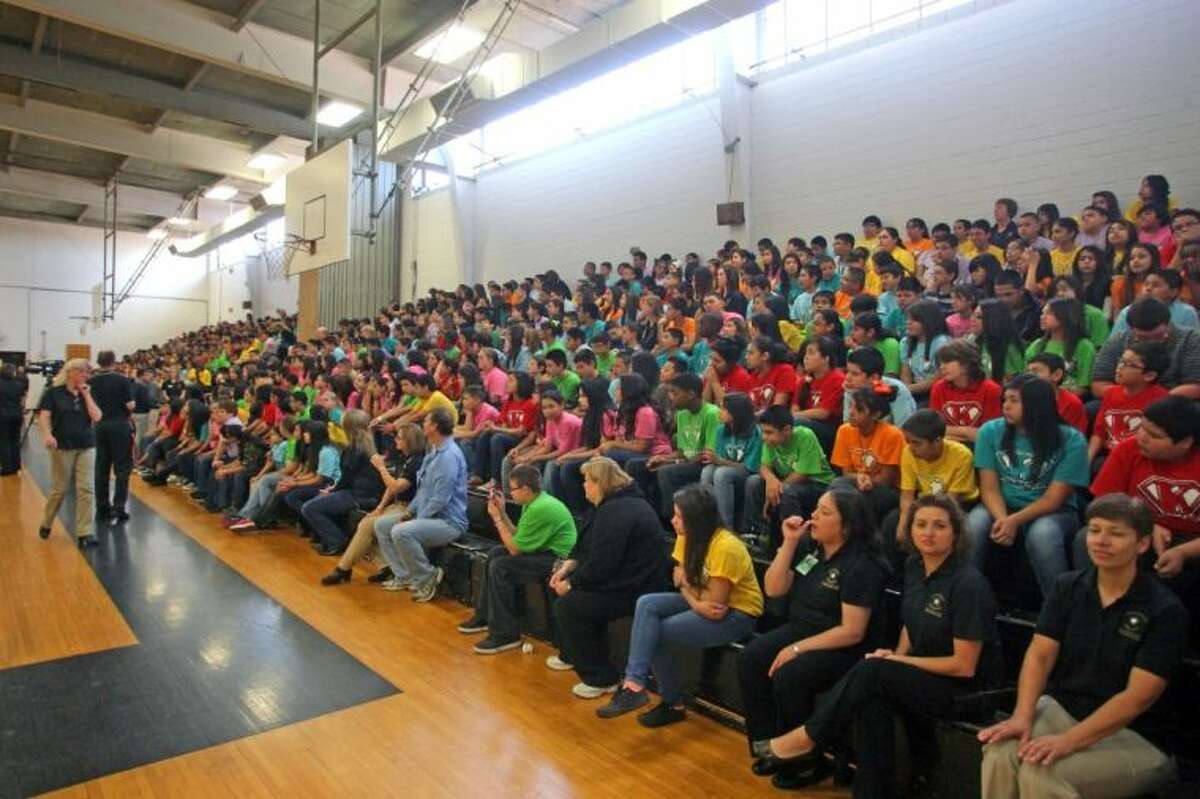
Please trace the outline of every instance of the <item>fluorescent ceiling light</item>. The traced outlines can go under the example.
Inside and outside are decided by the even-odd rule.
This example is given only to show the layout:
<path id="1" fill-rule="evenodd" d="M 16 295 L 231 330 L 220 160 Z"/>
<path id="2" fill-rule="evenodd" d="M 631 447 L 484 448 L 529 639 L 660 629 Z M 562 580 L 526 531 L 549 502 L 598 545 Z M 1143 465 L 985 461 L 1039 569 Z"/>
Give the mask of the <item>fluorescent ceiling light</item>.
<path id="1" fill-rule="evenodd" d="M 328 127 L 341 127 L 357 117 L 363 112 L 363 107 L 339 101 L 330 101 L 318 112 L 317 119 L 319 124 Z"/>
<path id="2" fill-rule="evenodd" d="M 270 171 L 280 166 L 288 160 L 284 157 L 273 153 L 260 153 L 249 160 L 246 165 L 250 168 L 263 171 Z"/>
<path id="3" fill-rule="evenodd" d="M 166 238 L 169 234 L 166 229 L 160 227 L 149 230 L 146 235 L 150 240 L 158 240 Z"/>
<path id="4" fill-rule="evenodd" d="M 429 39 L 415 51 L 415 55 L 420 58 L 432 58 L 439 63 L 450 63 L 472 50 L 484 41 L 485 35 L 480 32 L 462 25 L 456 24 L 444 32 L 437 33 Z"/>
<path id="5" fill-rule="evenodd" d="M 197 222 L 197 220 L 183 217 L 172 217 L 167 220 L 167 225 L 178 226 L 189 226 Z"/>
<path id="6" fill-rule="evenodd" d="M 203 196 L 207 199 L 222 201 L 229 200 L 236 196 L 238 192 L 236 187 L 229 185 L 216 185 L 209 189 Z"/>

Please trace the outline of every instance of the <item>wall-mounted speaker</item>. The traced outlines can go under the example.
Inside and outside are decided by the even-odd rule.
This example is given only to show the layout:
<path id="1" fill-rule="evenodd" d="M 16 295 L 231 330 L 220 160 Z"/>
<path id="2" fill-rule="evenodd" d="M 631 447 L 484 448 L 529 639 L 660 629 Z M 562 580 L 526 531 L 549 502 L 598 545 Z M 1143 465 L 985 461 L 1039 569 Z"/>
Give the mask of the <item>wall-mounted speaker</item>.
<path id="1" fill-rule="evenodd" d="M 745 224 L 744 202 L 730 202 L 717 205 L 717 224 L 725 226 L 740 225 Z"/>

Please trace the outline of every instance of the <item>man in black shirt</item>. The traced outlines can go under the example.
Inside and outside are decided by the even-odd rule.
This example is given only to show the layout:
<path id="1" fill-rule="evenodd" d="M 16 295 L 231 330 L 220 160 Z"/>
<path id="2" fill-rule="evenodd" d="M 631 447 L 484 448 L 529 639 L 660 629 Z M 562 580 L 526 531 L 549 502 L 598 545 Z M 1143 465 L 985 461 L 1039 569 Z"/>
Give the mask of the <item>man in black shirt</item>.
<path id="1" fill-rule="evenodd" d="M 97 357 L 98 369 L 89 380 L 93 397 L 103 416 L 96 426 L 95 490 L 97 505 L 97 520 L 110 518 L 122 523 L 129 518 L 126 509 L 129 479 L 132 468 L 133 434 L 131 414 L 135 407 L 133 384 L 129 378 L 113 369 L 116 357 L 111 350 L 100 351 Z M 109 482 L 111 473 L 115 473 L 115 485 L 110 503 Z"/>
<path id="2" fill-rule="evenodd" d="M 0 366 L 0 477 L 16 474 L 21 468 L 20 446 L 21 442 L 21 426 L 24 409 L 24 399 L 28 389 L 28 382 L 23 376 L 19 376 L 15 366 L 10 363 L 5 363 Z"/>
<path id="3" fill-rule="evenodd" d="M 88 383 L 89 364 L 83 359 L 72 359 L 65 364 L 50 387 L 45 390 L 38 405 L 40 430 L 51 460 L 52 489 L 48 496 L 39 532 L 43 540 L 48 537 L 70 481 L 74 480 L 75 498 L 75 532 L 81 548 L 96 545 L 96 537 L 92 534 L 94 497 L 93 492 L 95 434 L 93 426 L 103 415 L 92 397 Z"/>
<path id="4" fill-rule="evenodd" d="M 981 731 L 978 738 L 986 744 L 982 769 L 983 794 L 991 799 L 1080 796 L 1131 796 L 1152 793 L 1175 777 L 1174 761 L 1159 747 L 1170 742 L 1173 729 L 1155 718 L 1154 708 L 1179 664 L 1188 629 L 1188 614 L 1174 594 L 1149 574 L 1138 572 L 1137 559 L 1150 548 L 1154 520 L 1145 504 L 1124 494 L 1106 494 L 1088 507 L 1087 549 L 1094 568 L 1061 575 L 1046 601 L 1021 671 L 1017 704 L 1011 719 Z"/>

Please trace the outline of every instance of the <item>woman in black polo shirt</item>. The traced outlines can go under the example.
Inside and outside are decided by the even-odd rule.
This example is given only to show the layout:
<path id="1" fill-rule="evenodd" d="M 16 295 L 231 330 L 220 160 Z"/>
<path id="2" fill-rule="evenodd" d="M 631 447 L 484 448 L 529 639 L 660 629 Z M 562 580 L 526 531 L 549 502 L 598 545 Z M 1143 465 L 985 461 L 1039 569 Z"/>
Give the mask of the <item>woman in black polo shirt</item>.
<path id="1" fill-rule="evenodd" d="M 92 398 L 88 382 L 89 366 L 85 359 L 72 359 L 65 364 L 49 388 L 45 390 L 38 405 L 40 430 L 51 461 L 52 487 L 47 499 L 39 533 L 44 540 L 50 535 L 52 524 L 66 493 L 69 484 L 73 479 L 75 492 L 75 531 L 80 548 L 96 545 L 96 539 L 93 533 L 95 424 L 103 414 Z"/>
<path id="2" fill-rule="evenodd" d="M 827 690 L 880 642 L 880 604 L 885 583 L 885 569 L 876 552 L 875 529 L 869 505 L 861 493 L 843 490 L 825 492 L 808 522 L 794 515 L 783 522 L 783 541 L 765 575 L 764 586 L 768 598 L 789 598 L 788 623 L 752 640 L 739 657 L 738 674 L 745 706 L 746 725 L 756 774 L 765 775 L 778 771 L 778 761 L 768 756 L 768 739 L 802 725 L 812 712 L 817 693 Z M 791 768 L 775 773 L 773 784 L 787 790 L 797 775 Z"/>
<path id="3" fill-rule="evenodd" d="M 864 799 L 894 796 L 894 711 L 910 711 L 941 718 L 949 716 L 957 696 L 995 684 L 1001 672 L 995 617 L 996 603 L 985 578 L 969 564 L 963 552 L 966 540 L 964 517 L 954 498 L 944 495 L 928 495 L 915 500 L 904 535 L 917 551 L 906 563 L 901 635 L 896 650 L 878 649 L 866 656 L 820 700 L 804 726 L 769 741 L 769 756 L 779 761 L 777 767 L 813 772 L 815 781 L 821 773 L 814 770 L 822 749 L 855 724 L 862 731 L 863 746 L 857 750 L 857 767 L 852 796 Z M 807 781 L 797 777 L 795 787 Z"/>
<path id="4" fill-rule="evenodd" d="M 1106 494 L 1088 506 L 1087 552 L 1094 567 L 1060 576 L 1045 603 L 1022 666 L 1016 707 L 1010 719 L 981 731 L 978 738 L 985 743 L 982 771 L 983 794 L 991 799 L 1076 796 L 1127 797 L 1153 793 L 1174 778 L 1175 764 L 1162 747 L 1179 743 L 1178 726 L 1154 708 L 1177 670 L 1187 638 L 1189 616 L 1175 594 L 1150 574 L 1138 571 L 1138 558 L 1150 549 L 1154 521 L 1148 506 L 1124 494 Z"/>

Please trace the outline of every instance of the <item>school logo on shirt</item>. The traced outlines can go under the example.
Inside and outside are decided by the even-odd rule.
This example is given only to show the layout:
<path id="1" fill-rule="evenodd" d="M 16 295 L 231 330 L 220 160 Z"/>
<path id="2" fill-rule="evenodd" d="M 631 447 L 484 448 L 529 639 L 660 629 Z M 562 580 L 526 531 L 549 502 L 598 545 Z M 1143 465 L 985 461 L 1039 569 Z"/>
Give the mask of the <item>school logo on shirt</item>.
<path id="1" fill-rule="evenodd" d="M 1152 506 L 1159 515 L 1183 519 L 1200 520 L 1200 484 L 1197 480 L 1175 479 L 1157 476 L 1151 476 L 1142 481 L 1138 486 L 1138 491 Z"/>
<path id="2" fill-rule="evenodd" d="M 1119 624 L 1117 632 L 1121 636 L 1136 642 L 1141 641 L 1145 634 L 1148 624 L 1148 618 L 1145 614 L 1135 611 L 1130 611 L 1124 615 Z"/>
<path id="3" fill-rule="evenodd" d="M 831 567 L 821 581 L 821 587 L 831 590 L 836 591 L 840 590 L 840 570 L 836 567 Z"/>
<path id="4" fill-rule="evenodd" d="M 981 423 L 984 411 L 981 403 L 973 400 L 953 400 L 945 403 L 942 407 L 941 412 L 947 424 L 951 426 L 976 427 Z"/>
<path id="5" fill-rule="evenodd" d="M 1053 457 L 1042 463 L 1037 475 L 1033 473 L 1033 454 L 1016 453 L 1011 456 L 1005 451 L 1001 449 L 996 452 L 996 458 L 1002 469 L 1002 479 L 1017 486 L 1032 490 L 1040 487 L 1048 475 L 1052 474 L 1061 456 L 1061 451 L 1057 452 Z"/>
<path id="6" fill-rule="evenodd" d="M 944 596 L 939 593 L 934 593 L 929 598 L 924 608 L 923 612 L 936 618 L 943 618 L 947 606 L 947 602 Z"/>
<path id="7" fill-rule="evenodd" d="M 932 495 L 938 495 L 946 493 L 947 488 L 943 479 L 939 477 L 934 477 L 930 479 L 928 493 Z"/>
<path id="8" fill-rule="evenodd" d="M 812 390 L 810 394 L 810 408 L 816 408 L 820 406 L 822 394 L 820 390 Z"/>
<path id="9" fill-rule="evenodd" d="M 1142 423 L 1142 411 L 1135 409 L 1113 409 L 1105 412 L 1104 419 L 1107 430 L 1108 443 L 1111 448 L 1135 433 Z"/>
<path id="10" fill-rule="evenodd" d="M 764 384 L 754 388 L 750 392 L 750 397 L 754 408 L 758 411 L 766 410 L 772 404 L 775 393 L 775 387 L 769 384 Z"/>

